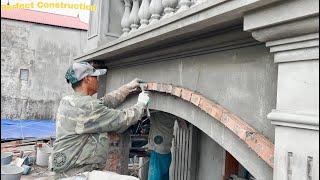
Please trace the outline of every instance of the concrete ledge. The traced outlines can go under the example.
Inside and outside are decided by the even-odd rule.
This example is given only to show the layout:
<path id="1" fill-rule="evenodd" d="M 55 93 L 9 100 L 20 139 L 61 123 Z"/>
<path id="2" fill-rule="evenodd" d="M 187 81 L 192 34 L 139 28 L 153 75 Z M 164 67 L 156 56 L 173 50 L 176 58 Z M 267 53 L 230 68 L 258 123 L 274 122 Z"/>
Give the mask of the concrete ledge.
<path id="1" fill-rule="evenodd" d="M 319 130 L 319 115 L 311 114 L 297 114 L 293 112 L 289 112 L 277 110 L 274 110 L 270 113 L 269 113 L 267 117 L 271 120 L 272 124 L 276 125 L 292 127 L 310 129 L 315 130 Z"/>
<path id="2" fill-rule="evenodd" d="M 165 47 L 161 48 L 150 49 L 143 54 L 139 54 L 135 53 L 132 55 L 126 54 L 127 57 L 118 57 L 103 61 L 107 67 L 112 69 L 151 63 L 166 61 L 174 60 L 184 58 L 197 56 L 224 51 L 258 45 L 262 43 L 255 40 L 251 37 L 249 33 L 241 31 L 241 26 L 235 26 L 224 30 L 222 32 L 218 31 L 213 32 L 199 36 L 196 38 L 187 39 L 182 42 L 177 42 L 173 45 L 169 44 Z"/>
<path id="3" fill-rule="evenodd" d="M 244 24 L 244 31 L 252 31 L 263 28 L 287 23 L 287 22 L 296 20 L 304 17 L 313 16 L 319 13 L 319 0 L 289 0 L 280 2 L 270 6 L 254 11 L 250 12 L 245 15 Z"/>
<path id="4" fill-rule="evenodd" d="M 274 25 L 259 29 L 252 31 L 252 36 L 259 41 L 264 42 L 277 40 L 292 37 L 304 35 L 319 32 L 319 16 L 310 16 L 312 17 L 307 17 L 288 22 L 281 24 Z"/>
<path id="5" fill-rule="evenodd" d="M 122 37 L 103 46 L 93 50 L 85 54 L 75 58 L 76 61 L 93 60 L 106 60 L 118 55 L 127 53 L 128 51 L 132 51 L 144 49 L 157 43 L 163 42 L 172 38 L 180 37 L 182 38 L 188 34 L 202 31 L 209 28 L 211 30 L 215 28 L 222 28 L 227 24 L 236 21 L 241 22 L 241 18 L 245 12 L 276 2 L 281 0 L 248 0 L 244 1 L 234 0 L 217 0 L 213 1 L 207 1 L 207 2 L 193 7 L 186 11 L 175 14 L 174 16 L 162 19 L 156 23 L 139 30 L 128 35 L 129 36 Z"/>

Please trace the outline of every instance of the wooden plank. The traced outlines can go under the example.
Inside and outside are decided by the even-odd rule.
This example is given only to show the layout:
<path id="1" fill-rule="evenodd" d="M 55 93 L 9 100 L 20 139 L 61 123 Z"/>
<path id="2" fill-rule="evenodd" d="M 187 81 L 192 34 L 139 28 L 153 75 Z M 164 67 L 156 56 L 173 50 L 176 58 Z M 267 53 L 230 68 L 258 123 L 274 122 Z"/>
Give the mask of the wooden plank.
<path id="1" fill-rule="evenodd" d="M 182 140 L 183 138 L 182 143 L 182 163 L 181 161 L 182 167 L 182 179 L 185 180 L 186 180 L 186 162 L 185 164 L 186 160 L 186 137 L 187 139 L 186 134 L 186 130 L 181 128 L 182 134 Z"/>
<path id="2" fill-rule="evenodd" d="M 199 152 L 199 148 L 198 143 L 199 142 L 198 135 L 199 131 L 195 126 L 191 125 L 192 130 L 191 133 L 192 134 L 191 141 L 192 141 L 191 146 L 192 147 L 190 151 L 191 152 L 190 157 L 191 155 L 191 159 L 190 176 L 190 180 L 197 180 L 197 169 L 199 161 L 198 157 Z"/>
<path id="3" fill-rule="evenodd" d="M 187 167 L 187 179 L 185 180 L 191 180 L 191 175 L 190 177 L 191 173 L 190 173 L 191 171 L 191 161 L 192 141 L 193 143 L 192 138 L 192 131 L 193 133 L 192 128 L 193 126 L 190 124 L 188 128 L 188 152 Z"/>
<path id="4" fill-rule="evenodd" d="M 224 178 L 222 179 L 227 180 L 228 180 L 231 174 L 237 174 L 238 172 L 239 167 L 239 163 L 230 153 L 226 152 L 225 165 L 225 169 Z"/>
<path id="5" fill-rule="evenodd" d="M 179 149 L 178 154 L 179 154 L 178 163 L 178 180 L 182 180 L 182 176 L 181 178 L 182 174 L 181 172 L 182 170 L 182 163 L 181 165 L 182 157 L 182 151 L 181 153 L 182 149 L 181 145 L 182 143 L 182 133 L 180 128 L 178 128 L 179 136 L 178 151 Z"/>
<path id="6" fill-rule="evenodd" d="M 29 143 L 15 144 L 2 146 L 1 144 L 1 149 L 11 148 L 15 147 L 26 146 L 30 145 L 34 145 L 38 142 L 29 142 Z"/>
<path id="7" fill-rule="evenodd" d="M 176 151 L 175 158 L 175 179 L 173 180 L 179 180 L 179 152 L 180 142 L 179 129 L 177 125 L 176 128 L 176 138 L 175 136 L 176 142 L 176 149 L 175 153 Z"/>
<path id="8" fill-rule="evenodd" d="M 188 180 L 189 179 L 188 175 L 189 175 L 188 171 L 189 173 L 189 165 L 190 163 L 189 161 L 190 157 L 189 159 L 190 153 L 189 154 L 190 145 L 190 131 L 189 126 L 187 130 L 186 128 L 186 150 L 185 152 L 186 156 L 185 160 L 186 158 L 185 176 L 185 180 Z"/>

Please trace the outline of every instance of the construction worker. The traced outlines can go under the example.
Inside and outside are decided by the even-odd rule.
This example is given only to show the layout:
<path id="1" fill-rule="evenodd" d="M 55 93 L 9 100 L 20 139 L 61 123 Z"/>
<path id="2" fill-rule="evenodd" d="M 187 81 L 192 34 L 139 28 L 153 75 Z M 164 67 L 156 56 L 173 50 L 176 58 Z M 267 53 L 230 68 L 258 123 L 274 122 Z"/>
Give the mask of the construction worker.
<path id="1" fill-rule="evenodd" d="M 153 112 L 150 118 L 150 122 L 151 124 L 149 133 L 148 148 L 150 151 L 150 156 L 148 176 L 148 180 L 169 180 L 169 170 L 171 162 L 171 149 L 173 137 L 174 125 L 176 119 L 179 127 L 186 128 L 187 124 L 182 120 L 173 115 L 161 111 L 157 111 Z"/>
<path id="2" fill-rule="evenodd" d="M 92 95 L 96 94 L 99 86 L 97 77 L 106 73 L 106 69 L 96 69 L 87 62 L 74 63 L 66 72 L 65 77 L 68 83 L 70 83 L 75 93 L 62 98 L 58 110 L 56 118 L 56 138 L 53 149 L 52 158 L 52 168 L 55 173 L 55 179 L 71 177 L 78 179 L 81 177 L 88 179 L 101 179 L 136 180 L 137 178 L 113 174 L 111 179 L 110 172 L 106 173 L 98 170 L 103 170 L 106 164 L 108 148 L 108 141 L 107 132 L 123 132 L 130 126 L 138 121 L 144 114 L 144 110 L 149 102 L 149 98 L 148 94 L 143 92 L 139 94 L 138 102 L 131 107 L 120 110 L 113 109 L 122 103 L 130 93 L 139 88 L 139 80 L 136 79 L 99 99 L 93 98 Z"/>

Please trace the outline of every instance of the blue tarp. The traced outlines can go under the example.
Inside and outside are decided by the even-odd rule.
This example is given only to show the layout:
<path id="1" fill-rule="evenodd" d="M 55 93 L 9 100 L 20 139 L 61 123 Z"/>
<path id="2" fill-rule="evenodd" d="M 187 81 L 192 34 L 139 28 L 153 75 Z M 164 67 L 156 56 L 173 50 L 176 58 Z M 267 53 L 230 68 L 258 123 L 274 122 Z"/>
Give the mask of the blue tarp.
<path id="1" fill-rule="evenodd" d="M 1 140 L 23 139 L 36 138 L 40 138 L 40 139 L 44 138 L 55 137 L 55 121 L 53 120 L 17 120 L 1 119 Z"/>

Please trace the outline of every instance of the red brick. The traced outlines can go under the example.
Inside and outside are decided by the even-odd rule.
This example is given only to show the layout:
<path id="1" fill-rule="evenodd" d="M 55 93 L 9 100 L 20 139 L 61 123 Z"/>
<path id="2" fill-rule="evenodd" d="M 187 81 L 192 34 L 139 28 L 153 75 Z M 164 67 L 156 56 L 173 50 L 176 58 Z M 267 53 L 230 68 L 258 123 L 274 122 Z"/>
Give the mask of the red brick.
<path id="1" fill-rule="evenodd" d="M 110 132 L 109 134 L 108 132 L 108 137 L 110 142 L 119 142 L 120 140 L 120 135 L 114 132 Z"/>
<path id="2" fill-rule="evenodd" d="M 222 124 L 223 124 L 229 129 L 237 135 L 240 139 L 244 140 L 245 136 L 246 136 L 247 128 L 244 126 L 242 124 L 237 117 L 232 114 L 228 112 L 224 112 L 221 119 Z"/>
<path id="3" fill-rule="evenodd" d="M 172 86 L 168 84 L 160 83 L 162 84 L 158 84 L 157 86 L 157 90 L 158 92 L 171 93 L 172 89 Z"/>
<path id="4" fill-rule="evenodd" d="M 201 99 L 202 96 L 198 94 L 193 93 L 191 97 L 191 104 L 192 102 L 195 106 L 199 106 Z"/>
<path id="5" fill-rule="evenodd" d="M 182 89 L 181 96 L 181 98 L 187 101 L 190 101 L 191 99 L 192 94 L 193 92 L 187 89 Z"/>
<path id="6" fill-rule="evenodd" d="M 262 158 L 269 166 L 273 167 L 274 146 L 272 143 L 243 120 L 230 112 L 224 111 L 222 116 L 221 121 L 224 125 L 247 144 L 249 148 L 256 152 L 258 156 Z"/>
<path id="7" fill-rule="evenodd" d="M 165 92 L 169 94 L 171 94 L 173 89 L 172 85 L 168 84 L 164 85 L 167 86 L 165 88 Z"/>
<path id="8" fill-rule="evenodd" d="M 145 90 L 152 90 L 153 84 L 154 83 L 147 83 L 147 87 L 146 85 Z"/>
<path id="9" fill-rule="evenodd" d="M 212 107 L 210 114 L 209 112 L 209 115 L 220 121 L 222 117 L 223 111 L 223 109 L 219 106 L 217 104 L 213 104 L 213 102 L 211 107 Z"/>
<path id="10" fill-rule="evenodd" d="M 171 94 L 178 97 L 181 97 L 181 93 L 182 89 L 179 87 L 173 87 L 172 93 Z"/>
<path id="11" fill-rule="evenodd" d="M 156 90 L 156 91 L 160 92 L 164 91 L 162 89 L 162 84 L 161 83 L 157 83 Z"/>
<path id="12" fill-rule="evenodd" d="M 106 170 L 114 172 L 118 172 L 119 173 L 120 168 L 121 170 L 121 153 L 117 151 L 109 151 L 108 153 L 106 166 L 105 169 Z"/>
<path id="13" fill-rule="evenodd" d="M 246 140 L 245 142 L 247 143 L 249 147 L 259 155 L 259 157 L 263 159 L 269 166 L 273 167 L 274 153 L 274 146 L 271 141 L 270 141 L 265 137 L 262 135 L 258 133 L 256 133 L 254 137 Z"/>
<path id="14" fill-rule="evenodd" d="M 150 88 L 148 87 L 148 90 L 151 90 L 154 91 L 157 90 L 157 83 L 152 83 L 150 84 Z M 149 86 L 149 85 L 148 85 Z"/>
<path id="15" fill-rule="evenodd" d="M 156 89 L 157 92 L 165 92 L 164 87 L 163 89 L 163 84 L 162 83 L 158 83 Z"/>
<path id="16" fill-rule="evenodd" d="M 211 102 L 205 98 L 201 98 L 201 100 L 199 106 L 202 110 L 209 114 L 211 113 L 212 107 Z"/>

